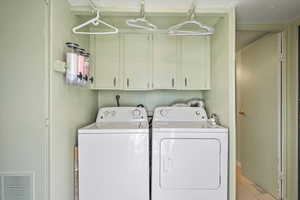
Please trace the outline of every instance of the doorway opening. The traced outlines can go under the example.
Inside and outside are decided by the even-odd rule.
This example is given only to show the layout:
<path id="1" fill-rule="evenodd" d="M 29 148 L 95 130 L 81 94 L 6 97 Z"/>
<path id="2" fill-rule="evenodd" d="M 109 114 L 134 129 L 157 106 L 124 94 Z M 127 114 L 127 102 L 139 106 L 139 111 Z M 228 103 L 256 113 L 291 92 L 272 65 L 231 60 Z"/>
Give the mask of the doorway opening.
<path id="1" fill-rule="evenodd" d="M 285 88 L 284 82 L 285 66 L 285 45 L 284 34 L 264 31 L 237 31 L 236 83 L 237 137 L 237 200 L 270 200 L 283 199 L 284 195 L 284 176 L 285 172 L 284 157 L 284 146 L 283 117 L 284 108 L 283 100 Z"/>

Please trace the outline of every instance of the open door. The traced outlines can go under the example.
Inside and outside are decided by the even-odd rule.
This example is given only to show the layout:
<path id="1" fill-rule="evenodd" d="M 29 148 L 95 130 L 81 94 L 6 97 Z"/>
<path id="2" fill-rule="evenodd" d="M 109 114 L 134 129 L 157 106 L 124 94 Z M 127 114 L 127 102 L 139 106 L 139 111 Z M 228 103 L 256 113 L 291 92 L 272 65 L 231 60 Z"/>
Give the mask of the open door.
<path id="1" fill-rule="evenodd" d="M 237 82 L 240 94 L 239 102 L 237 106 L 239 114 L 238 118 L 240 134 L 240 154 L 243 175 L 258 186 L 270 194 L 278 199 L 282 199 L 282 173 L 283 169 L 282 162 L 282 120 L 282 72 L 283 62 L 282 33 L 278 34 L 269 34 L 251 44 L 240 52 L 241 58 L 237 76 Z"/>

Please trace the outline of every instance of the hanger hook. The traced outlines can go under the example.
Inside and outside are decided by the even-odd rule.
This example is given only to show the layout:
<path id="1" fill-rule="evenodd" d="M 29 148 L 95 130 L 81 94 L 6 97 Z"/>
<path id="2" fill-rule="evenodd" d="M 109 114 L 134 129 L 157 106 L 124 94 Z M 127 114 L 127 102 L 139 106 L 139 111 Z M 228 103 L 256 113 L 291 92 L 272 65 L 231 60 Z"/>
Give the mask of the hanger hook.
<path id="1" fill-rule="evenodd" d="M 141 0 L 140 10 L 140 14 L 142 18 L 145 18 L 145 1 L 143 0 Z"/>
<path id="2" fill-rule="evenodd" d="M 194 0 L 192 3 L 191 7 L 189 11 L 189 16 L 191 21 L 194 20 L 194 19 L 196 15 L 196 1 Z"/>
<path id="3" fill-rule="evenodd" d="M 97 12 L 96 16 L 99 20 L 100 16 L 100 10 L 98 8 L 97 11 L 95 12 Z"/>
<path id="4" fill-rule="evenodd" d="M 92 8 L 97 12 L 97 17 L 99 12 L 100 14 L 100 9 L 98 8 L 92 0 L 89 0 L 89 3 Z"/>

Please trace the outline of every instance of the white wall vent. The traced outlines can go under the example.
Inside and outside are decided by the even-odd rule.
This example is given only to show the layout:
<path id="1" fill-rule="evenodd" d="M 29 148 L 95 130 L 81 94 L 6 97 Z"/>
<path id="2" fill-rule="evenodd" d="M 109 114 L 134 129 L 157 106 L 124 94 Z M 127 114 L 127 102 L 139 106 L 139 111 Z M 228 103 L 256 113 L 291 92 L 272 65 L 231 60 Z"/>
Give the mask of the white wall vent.
<path id="1" fill-rule="evenodd" d="M 0 200 L 34 200 L 34 174 L 32 173 L 0 173 Z"/>

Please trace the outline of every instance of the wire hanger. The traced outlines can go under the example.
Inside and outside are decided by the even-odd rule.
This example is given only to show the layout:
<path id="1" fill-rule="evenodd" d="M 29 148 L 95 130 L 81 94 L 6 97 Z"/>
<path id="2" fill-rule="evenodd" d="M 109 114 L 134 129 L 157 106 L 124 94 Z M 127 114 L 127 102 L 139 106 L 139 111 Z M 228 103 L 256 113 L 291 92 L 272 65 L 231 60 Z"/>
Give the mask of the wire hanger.
<path id="1" fill-rule="evenodd" d="M 111 25 L 100 19 L 100 10 L 95 5 L 92 1 L 93 0 L 89 0 L 89 2 L 91 6 L 96 12 L 96 17 L 93 18 L 84 23 L 77 26 L 72 29 L 73 33 L 78 34 L 95 35 L 102 35 L 115 34 L 119 32 L 118 28 L 115 27 Z M 92 25 L 97 26 L 100 24 L 104 25 L 109 28 L 113 30 L 112 31 L 94 32 L 83 32 L 78 30 L 90 24 L 94 24 Z"/>
<path id="2" fill-rule="evenodd" d="M 135 19 L 128 19 L 126 22 L 128 26 L 140 29 L 144 29 L 149 31 L 153 31 L 157 30 L 157 26 L 151 23 L 146 19 L 145 12 L 145 1 L 143 0 L 141 0 L 140 17 Z"/>
<path id="3" fill-rule="evenodd" d="M 199 22 L 195 20 L 196 12 L 196 5 L 195 1 L 194 1 L 189 11 L 188 10 L 189 20 L 173 26 L 168 29 L 168 34 L 171 35 L 191 36 L 200 36 L 213 35 L 215 31 L 214 28 L 207 26 L 206 26 Z M 200 30 L 196 31 L 181 30 L 179 29 L 186 25 L 195 25 L 199 27 L 199 29 Z M 200 31 L 203 30 L 205 31 Z"/>

